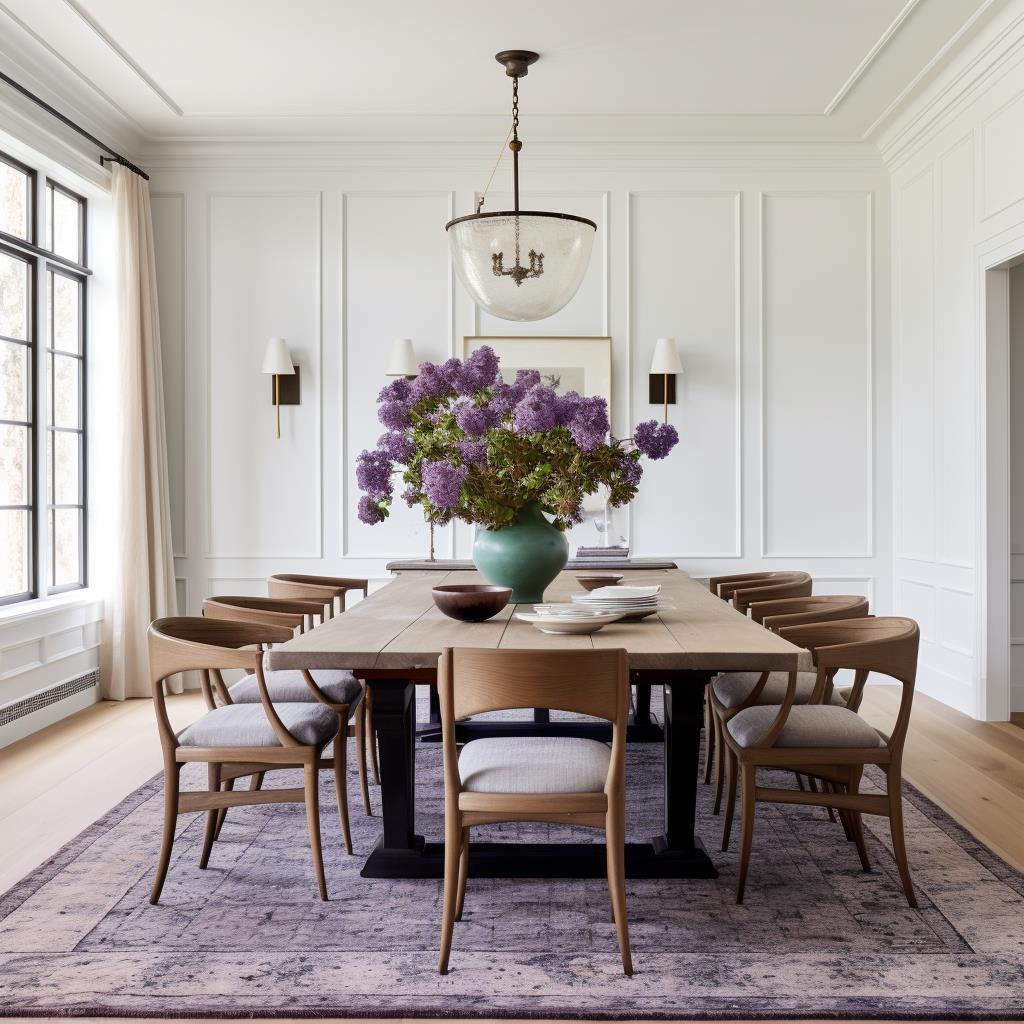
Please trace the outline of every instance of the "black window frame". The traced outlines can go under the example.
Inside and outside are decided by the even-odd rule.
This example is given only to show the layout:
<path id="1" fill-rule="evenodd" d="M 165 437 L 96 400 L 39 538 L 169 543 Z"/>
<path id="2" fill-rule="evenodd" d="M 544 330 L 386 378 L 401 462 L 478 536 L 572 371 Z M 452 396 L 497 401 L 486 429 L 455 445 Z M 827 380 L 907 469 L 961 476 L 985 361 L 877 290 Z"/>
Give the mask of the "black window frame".
<path id="1" fill-rule="evenodd" d="M 29 434 L 29 504 L 16 507 L 28 511 L 28 591 L 0 597 L 1 607 L 84 589 L 89 585 L 88 533 L 89 515 L 88 488 L 88 446 L 89 430 L 88 389 L 89 345 L 88 324 L 89 296 L 88 237 L 89 199 L 50 176 L 0 150 L 0 160 L 28 175 L 30 203 L 27 240 L 0 230 L 0 250 L 27 262 L 30 295 L 27 340 L 5 339 L 26 346 L 29 354 L 28 364 L 29 387 L 26 424 Z M 74 281 L 79 285 L 79 350 L 77 354 L 54 348 L 52 297 L 49 293 L 52 273 Z M 57 427 L 50 419 L 54 416 L 53 387 L 48 362 L 55 354 L 79 358 L 79 427 L 73 428 Z M 52 193 L 58 191 L 79 204 L 79 262 L 57 254 L 44 247 L 52 238 L 52 211 L 47 209 Z M 71 508 L 79 510 L 78 581 L 55 586 L 56 509 Z M 56 446 L 54 438 L 57 432 L 73 432 L 79 435 L 79 504 L 58 504 L 54 476 Z M 49 556 L 42 558 L 42 543 L 48 544 Z M 48 396 L 45 405 L 38 400 L 44 388 Z M 49 465 L 45 465 L 47 449 L 51 452 Z"/>

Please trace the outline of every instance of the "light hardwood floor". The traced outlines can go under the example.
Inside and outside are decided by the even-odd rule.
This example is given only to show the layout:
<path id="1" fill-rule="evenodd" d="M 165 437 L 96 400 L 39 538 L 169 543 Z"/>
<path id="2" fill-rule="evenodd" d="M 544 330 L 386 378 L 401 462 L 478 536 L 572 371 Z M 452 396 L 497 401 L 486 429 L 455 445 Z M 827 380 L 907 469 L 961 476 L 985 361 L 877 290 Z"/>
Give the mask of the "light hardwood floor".
<path id="1" fill-rule="evenodd" d="M 9 887 L 161 769 L 160 749 L 150 701 L 138 700 L 121 703 L 102 702 L 0 751 L 0 893 Z M 1014 723 L 978 723 L 926 697 L 917 696 L 905 754 L 905 776 L 1007 861 L 1024 871 L 1024 728 Z M 878 728 L 889 728 L 898 702 L 898 688 L 874 685 L 868 688 L 861 712 Z M 182 727 L 203 711 L 200 695 L 190 693 L 169 698 L 168 707 L 176 729 Z"/>

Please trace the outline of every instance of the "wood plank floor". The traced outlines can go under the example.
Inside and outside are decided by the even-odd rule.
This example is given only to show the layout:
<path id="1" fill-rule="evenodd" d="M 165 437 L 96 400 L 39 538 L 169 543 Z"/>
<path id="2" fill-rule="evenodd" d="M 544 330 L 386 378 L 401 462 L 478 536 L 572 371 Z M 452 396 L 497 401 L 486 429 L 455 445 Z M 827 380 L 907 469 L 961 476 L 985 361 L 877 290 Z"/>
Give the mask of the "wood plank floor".
<path id="1" fill-rule="evenodd" d="M 147 700 L 100 703 L 0 751 L 0 893 L 8 888 L 161 769 L 161 755 L 151 703 Z M 1024 871 L 1024 730 L 1019 723 L 978 723 L 926 697 L 917 696 L 904 758 L 907 778 L 1008 862 Z M 861 711 L 877 728 L 888 729 L 894 718 L 900 693 L 896 687 L 870 686 Z M 173 695 L 167 703 L 174 727 L 179 729 L 203 712 L 200 694 Z"/>

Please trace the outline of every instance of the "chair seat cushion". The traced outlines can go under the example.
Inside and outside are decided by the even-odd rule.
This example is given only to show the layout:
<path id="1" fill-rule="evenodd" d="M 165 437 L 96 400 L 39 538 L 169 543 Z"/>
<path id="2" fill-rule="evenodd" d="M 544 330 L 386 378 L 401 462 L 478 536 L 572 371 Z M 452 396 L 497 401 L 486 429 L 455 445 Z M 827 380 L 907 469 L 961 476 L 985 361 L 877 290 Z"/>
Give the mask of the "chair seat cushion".
<path id="1" fill-rule="evenodd" d="M 210 711 L 179 734 L 178 739 L 181 746 L 200 747 L 275 747 L 281 745 L 261 704 L 233 704 Z M 312 745 L 326 743 L 338 732 L 339 717 L 330 707 L 317 703 L 282 703 L 274 705 L 276 712 L 286 727 L 301 744 Z"/>
<path id="2" fill-rule="evenodd" d="M 280 670 L 265 673 L 272 703 L 317 703 L 300 670 Z M 361 685 L 351 672 L 346 670 L 317 670 L 310 673 L 327 698 L 337 704 L 352 704 L 361 692 Z M 228 689 L 234 704 L 256 704 L 261 700 L 255 674 L 249 674 Z"/>
<path id="3" fill-rule="evenodd" d="M 607 778 L 611 754 L 608 745 L 595 740 L 570 737 L 501 737 L 477 739 L 466 744 L 459 759 L 459 769 L 463 790 L 471 792 L 496 793 L 585 793 L 602 791 Z"/>
<path id="4" fill-rule="evenodd" d="M 734 708 L 743 704 L 760 678 L 761 673 L 753 672 L 735 672 L 720 674 L 712 684 L 713 693 L 721 705 L 726 708 Z M 756 705 L 780 705 L 784 700 L 788 684 L 788 672 L 772 672 L 765 686 L 757 698 Z M 794 704 L 808 704 L 817 678 L 816 672 L 798 672 L 796 690 Z M 831 703 L 841 706 L 845 702 L 833 691 Z"/>
<path id="5" fill-rule="evenodd" d="M 885 744 L 879 735 L 863 718 L 849 708 L 824 705 L 792 706 L 783 729 L 773 745 L 777 747 L 866 748 L 876 748 Z M 770 728 L 778 713 L 778 707 L 756 706 L 742 710 L 726 723 L 729 732 L 740 747 L 746 748 L 758 745 Z"/>

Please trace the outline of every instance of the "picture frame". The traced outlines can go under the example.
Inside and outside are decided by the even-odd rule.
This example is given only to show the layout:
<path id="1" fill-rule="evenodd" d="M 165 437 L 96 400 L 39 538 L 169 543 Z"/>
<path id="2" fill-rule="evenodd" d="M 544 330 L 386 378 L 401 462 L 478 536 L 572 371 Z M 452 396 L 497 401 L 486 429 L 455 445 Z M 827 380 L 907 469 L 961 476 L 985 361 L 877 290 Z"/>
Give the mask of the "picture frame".
<path id="1" fill-rule="evenodd" d="M 611 415 L 611 360 L 612 340 L 610 336 L 464 336 L 462 358 L 485 345 L 490 346 L 500 358 L 503 377 L 509 383 L 514 381 L 518 369 L 537 369 L 559 394 L 573 389 L 586 397 L 599 396 L 605 398 Z"/>

